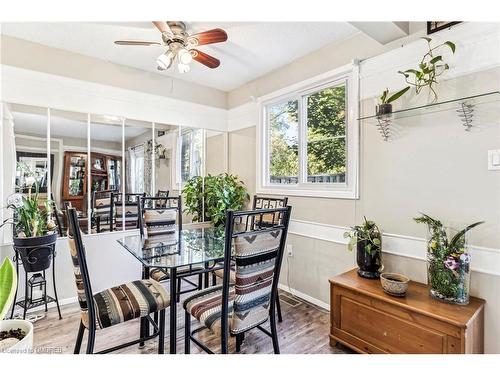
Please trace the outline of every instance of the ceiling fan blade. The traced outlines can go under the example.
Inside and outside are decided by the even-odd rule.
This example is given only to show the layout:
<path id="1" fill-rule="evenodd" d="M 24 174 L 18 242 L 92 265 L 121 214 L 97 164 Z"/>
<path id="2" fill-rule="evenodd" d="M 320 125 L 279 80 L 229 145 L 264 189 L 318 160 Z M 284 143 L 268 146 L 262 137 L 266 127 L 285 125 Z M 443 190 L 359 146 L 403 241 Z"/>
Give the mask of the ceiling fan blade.
<path id="1" fill-rule="evenodd" d="M 210 30 L 193 35 L 188 38 L 189 42 L 195 46 L 224 42 L 228 39 L 227 33 L 223 29 L 217 28 Z"/>
<path id="2" fill-rule="evenodd" d="M 141 46 L 160 45 L 162 44 L 158 42 L 148 41 L 142 41 L 122 40 L 118 40 L 114 42 L 114 43 L 118 45 L 124 45 Z"/>
<path id="3" fill-rule="evenodd" d="M 168 25 L 167 22 L 163 21 L 152 21 L 152 22 L 157 29 L 162 33 L 174 34 L 172 32 L 172 31 Z"/>
<path id="4" fill-rule="evenodd" d="M 190 52 L 194 60 L 212 69 L 216 68 L 220 65 L 220 61 L 216 58 L 205 53 L 195 49 L 191 49 Z"/>

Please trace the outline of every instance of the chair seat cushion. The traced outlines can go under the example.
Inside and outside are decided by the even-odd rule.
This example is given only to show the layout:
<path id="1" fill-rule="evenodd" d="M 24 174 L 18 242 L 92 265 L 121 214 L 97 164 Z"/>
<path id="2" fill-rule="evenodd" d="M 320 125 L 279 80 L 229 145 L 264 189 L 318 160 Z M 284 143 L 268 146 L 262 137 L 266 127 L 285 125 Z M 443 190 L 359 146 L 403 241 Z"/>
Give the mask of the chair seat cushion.
<path id="1" fill-rule="evenodd" d="M 149 314 L 162 310 L 169 306 L 170 302 L 170 296 L 162 286 L 155 280 L 147 279 L 149 280 L 138 280 L 107 289 L 93 295 L 95 304 L 96 316 L 96 327 L 102 329 L 133 319 L 146 316 Z M 82 316 L 82 320 L 88 328 L 88 316 Z M 85 311 L 85 315 L 89 314 Z"/>
<path id="2" fill-rule="evenodd" d="M 150 278 L 158 282 L 161 282 L 169 279 L 170 277 L 170 273 L 168 269 L 158 268 L 153 268 L 150 272 Z M 180 276 L 185 276 L 189 275 L 192 271 L 199 271 L 204 269 L 203 265 L 199 264 L 201 265 L 192 265 L 191 269 L 187 266 L 179 267 L 177 270 L 177 275 Z"/>
<path id="3" fill-rule="evenodd" d="M 222 298 L 222 286 L 214 286 L 203 290 L 190 296 L 183 301 L 183 306 L 186 311 L 195 318 L 203 325 L 210 329 L 214 333 L 220 333 Z M 229 292 L 228 315 L 232 316 L 234 293 L 234 289 L 232 286 Z M 228 322 L 231 328 L 231 318 Z"/>
<path id="4" fill-rule="evenodd" d="M 235 284 L 234 283 L 236 282 L 236 278 L 235 267 L 234 262 L 232 265 L 231 263 L 230 282 L 231 283 Z M 218 269 L 213 271 L 216 276 L 222 279 L 223 279 L 224 275 L 224 270 L 222 269 Z M 218 263 L 217 266 L 223 266 L 223 263 Z"/>

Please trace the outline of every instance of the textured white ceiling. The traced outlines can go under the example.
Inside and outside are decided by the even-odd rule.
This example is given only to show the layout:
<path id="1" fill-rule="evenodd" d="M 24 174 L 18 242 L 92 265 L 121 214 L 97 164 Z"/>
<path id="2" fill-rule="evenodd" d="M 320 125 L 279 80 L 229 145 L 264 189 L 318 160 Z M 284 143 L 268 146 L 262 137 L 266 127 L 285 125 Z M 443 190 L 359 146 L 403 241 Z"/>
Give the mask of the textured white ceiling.
<path id="1" fill-rule="evenodd" d="M 354 27 L 345 22 L 198 22 L 188 23 L 188 32 L 192 34 L 217 27 L 223 28 L 228 34 L 228 42 L 203 46 L 199 49 L 221 59 L 221 67 L 213 70 L 195 62 L 191 63 L 191 72 L 181 75 L 174 69 L 160 73 L 156 69 L 156 59 L 165 49 L 161 46 L 115 46 L 113 41 L 119 39 L 146 40 L 160 41 L 160 34 L 149 22 L 111 23 L 2 23 L 2 33 L 46 45 L 161 74 L 172 75 L 178 78 L 226 91 L 232 90 L 250 81 L 330 43 L 344 39 L 358 32 Z"/>

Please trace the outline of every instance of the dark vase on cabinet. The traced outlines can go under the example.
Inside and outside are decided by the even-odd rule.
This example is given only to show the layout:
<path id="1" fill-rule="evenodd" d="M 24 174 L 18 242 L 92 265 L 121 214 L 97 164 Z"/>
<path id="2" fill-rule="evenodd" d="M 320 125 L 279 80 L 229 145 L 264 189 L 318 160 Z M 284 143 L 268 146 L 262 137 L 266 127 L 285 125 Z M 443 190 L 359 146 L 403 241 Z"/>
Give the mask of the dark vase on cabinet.
<path id="1" fill-rule="evenodd" d="M 368 240 L 361 240 L 357 242 L 357 255 L 356 253 L 357 264 L 359 268 L 358 271 L 358 275 L 365 278 L 372 279 L 377 279 L 380 277 L 381 259 L 381 247 L 371 244 L 371 250 L 368 252 L 366 249 L 366 245 L 368 245 Z"/>

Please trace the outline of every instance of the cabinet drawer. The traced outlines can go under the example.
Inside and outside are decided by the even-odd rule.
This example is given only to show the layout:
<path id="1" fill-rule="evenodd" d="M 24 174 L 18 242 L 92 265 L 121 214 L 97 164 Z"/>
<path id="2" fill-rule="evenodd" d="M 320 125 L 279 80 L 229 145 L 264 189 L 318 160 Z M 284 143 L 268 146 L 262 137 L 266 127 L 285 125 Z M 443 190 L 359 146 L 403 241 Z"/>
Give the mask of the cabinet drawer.
<path id="1" fill-rule="evenodd" d="M 446 351 L 446 335 L 411 323 L 394 316 L 355 301 L 342 295 L 340 301 L 340 330 L 345 332 L 375 346 L 388 353 L 442 353 Z"/>

